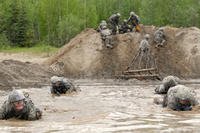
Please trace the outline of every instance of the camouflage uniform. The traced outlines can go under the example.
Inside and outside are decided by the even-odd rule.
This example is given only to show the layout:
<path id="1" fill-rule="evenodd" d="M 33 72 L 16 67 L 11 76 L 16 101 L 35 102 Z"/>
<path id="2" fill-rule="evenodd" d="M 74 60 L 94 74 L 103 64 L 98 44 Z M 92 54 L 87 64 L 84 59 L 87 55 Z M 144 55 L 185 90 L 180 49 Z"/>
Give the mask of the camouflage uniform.
<path id="1" fill-rule="evenodd" d="M 176 86 L 179 82 L 180 79 L 178 77 L 172 76 L 168 76 L 166 77 L 162 80 L 162 84 L 161 85 L 156 87 L 155 92 L 158 94 L 166 94 L 170 87 Z"/>
<path id="2" fill-rule="evenodd" d="M 126 33 L 130 31 L 132 31 L 132 29 L 130 25 L 128 25 L 127 20 L 124 20 L 122 24 L 120 25 L 119 29 L 119 33 Z"/>
<path id="3" fill-rule="evenodd" d="M 140 69 L 142 65 L 142 67 L 143 69 L 145 64 L 146 69 L 148 65 L 150 60 L 150 46 L 148 41 L 150 37 L 149 34 L 147 34 L 143 37 L 145 38 L 140 42 L 139 49 L 139 56 L 140 54 L 139 61 L 138 65 Z M 143 64 L 143 65 L 140 64 L 144 63 Z"/>
<path id="4" fill-rule="evenodd" d="M 135 26 L 139 25 L 140 20 L 138 16 L 133 12 L 130 12 L 130 17 L 128 19 L 128 23 L 132 24 L 131 25 L 131 27 L 132 29 L 136 27 Z"/>
<path id="5" fill-rule="evenodd" d="M 104 27 L 107 27 L 107 24 L 105 20 L 102 20 L 98 27 L 97 31 L 100 32 L 102 30 L 103 30 Z"/>
<path id="6" fill-rule="evenodd" d="M 176 86 L 175 86 L 169 89 L 166 96 L 164 97 L 163 104 L 164 107 L 167 107 L 173 110 L 181 111 L 185 111 L 193 109 L 192 108 L 192 106 L 194 106 L 198 104 L 198 102 L 196 98 L 196 93 L 191 89 L 183 85 L 178 85 Z M 180 102 L 183 101 L 188 101 L 183 104 L 183 103 Z"/>
<path id="7" fill-rule="evenodd" d="M 159 28 L 154 34 L 154 43 L 155 41 L 157 45 L 156 46 L 156 47 L 161 46 L 163 46 L 166 40 L 165 41 L 164 29 L 163 28 Z"/>
<path id="8" fill-rule="evenodd" d="M 5 101 L 2 106 L 0 110 L 0 119 L 5 119 L 14 118 L 26 120 L 36 120 L 41 118 L 42 113 L 39 109 L 35 107 L 31 100 L 28 96 L 25 97 L 23 93 L 18 90 L 13 90 L 9 95 L 8 100 Z M 22 110 L 18 111 L 15 111 L 13 103 L 14 102 L 18 101 L 16 100 L 17 101 L 12 100 L 15 99 L 20 98 L 20 97 L 22 98 L 17 100 L 19 101 L 19 100 L 23 100 L 23 102 L 24 106 Z"/>
<path id="9" fill-rule="evenodd" d="M 111 30 L 110 30 L 106 27 L 102 29 L 101 32 L 101 37 L 103 42 L 107 48 L 113 48 L 113 41 L 112 34 Z"/>
<path id="10" fill-rule="evenodd" d="M 120 14 L 118 13 L 116 14 L 114 14 L 110 16 L 109 21 L 109 25 L 112 30 L 112 34 L 117 34 L 115 33 L 119 32 L 119 28 Z"/>
<path id="11" fill-rule="evenodd" d="M 67 79 L 63 77 L 61 77 L 53 76 L 52 78 L 51 76 L 51 81 L 52 85 L 50 89 L 52 94 L 55 94 L 59 96 L 61 94 L 66 94 L 64 93 L 68 92 L 76 91 L 76 89 L 74 85 L 73 86 L 72 82 Z M 58 83 L 59 81 L 59 85 L 55 85 Z"/>

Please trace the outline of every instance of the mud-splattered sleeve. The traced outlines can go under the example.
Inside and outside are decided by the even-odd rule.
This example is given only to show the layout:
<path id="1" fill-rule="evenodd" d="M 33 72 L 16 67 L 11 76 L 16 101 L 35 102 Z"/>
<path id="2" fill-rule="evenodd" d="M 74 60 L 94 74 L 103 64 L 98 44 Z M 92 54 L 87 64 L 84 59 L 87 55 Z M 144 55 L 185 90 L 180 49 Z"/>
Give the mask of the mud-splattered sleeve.
<path id="1" fill-rule="evenodd" d="M 28 120 L 36 120 L 40 119 L 42 115 L 42 111 L 40 109 L 36 108 L 32 102 L 27 103 L 30 105 L 28 105 L 29 111 L 28 116 Z"/>
<path id="2" fill-rule="evenodd" d="M 7 113 L 7 109 L 8 111 L 7 106 L 7 102 L 5 101 L 0 109 L 0 119 L 6 119 Z"/>

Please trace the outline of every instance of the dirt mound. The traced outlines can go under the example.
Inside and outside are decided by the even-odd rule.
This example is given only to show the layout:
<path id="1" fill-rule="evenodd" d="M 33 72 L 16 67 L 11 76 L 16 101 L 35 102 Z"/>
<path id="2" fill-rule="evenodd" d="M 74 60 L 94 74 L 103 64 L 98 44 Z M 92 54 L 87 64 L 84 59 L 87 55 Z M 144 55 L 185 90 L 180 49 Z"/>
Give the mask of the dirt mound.
<path id="1" fill-rule="evenodd" d="M 1 62 L 0 63 L 0 89 L 10 89 L 13 87 L 39 87 L 44 85 L 45 84 L 49 84 L 49 80 L 53 73 L 48 70 L 45 66 L 43 67 L 38 64 L 34 64 L 29 62 L 23 62 L 12 60 L 5 60 Z"/>
<path id="2" fill-rule="evenodd" d="M 112 78 L 115 74 L 124 70 L 128 65 L 136 53 L 138 49 L 139 44 L 145 33 L 149 33 L 151 37 L 150 40 L 152 54 L 153 54 L 155 59 L 156 59 L 160 74 L 163 76 L 170 75 L 175 75 L 180 77 L 189 78 L 195 78 L 200 76 L 200 65 L 198 65 L 200 62 L 200 55 L 199 51 L 200 47 L 200 30 L 197 28 L 180 28 L 165 27 L 164 30 L 167 39 L 167 43 L 164 47 L 160 48 L 155 48 L 155 45 L 153 41 L 153 35 L 157 28 L 153 26 L 142 26 L 142 33 L 130 33 L 122 34 L 114 36 L 115 40 L 115 45 L 113 49 L 107 49 L 102 42 L 101 38 L 99 33 L 92 29 L 88 29 L 84 31 L 78 35 L 67 44 L 61 48 L 59 52 L 54 56 L 44 62 L 51 66 L 53 70 L 63 74 L 69 77 L 90 77 L 101 78 L 103 77 L 108 78 Z"/>

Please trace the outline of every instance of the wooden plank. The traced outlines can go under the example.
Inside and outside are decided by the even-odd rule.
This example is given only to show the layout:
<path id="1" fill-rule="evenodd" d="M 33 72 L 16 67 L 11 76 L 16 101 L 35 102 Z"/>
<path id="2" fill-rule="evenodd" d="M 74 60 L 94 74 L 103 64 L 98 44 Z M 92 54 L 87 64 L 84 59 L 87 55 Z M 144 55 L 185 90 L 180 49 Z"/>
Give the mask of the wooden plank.
<path id="1" fill-rule="evenodd" d="M 154 68 L 150 68 L 149 69 L 145 69 L 133 70 L 129 70 L 123 72 L 125 73 L 135 73 L 142 72 L 155 71 L 158 69 Z"/>
<path id="2" fill-rule="evenodd" d="M 159 75 L 157 74 L 153 74 L 155 75 L 119 75 L 116 77 L 127 78 L 148 78 L 155 77 L 159 77 Z"/>

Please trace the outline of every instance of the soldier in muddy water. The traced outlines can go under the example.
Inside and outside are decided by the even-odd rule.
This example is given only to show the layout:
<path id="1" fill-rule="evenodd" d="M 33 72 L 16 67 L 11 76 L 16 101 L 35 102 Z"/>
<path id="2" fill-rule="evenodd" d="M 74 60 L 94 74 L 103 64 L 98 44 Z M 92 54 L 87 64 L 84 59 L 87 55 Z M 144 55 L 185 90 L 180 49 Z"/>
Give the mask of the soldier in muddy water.
<path id="1" fill-rule="evenodd" d="M 42 111 L 38 108 L 36 108 L 31 100 L 27 94 L 26 95 L 20 90 L 13 90 L 9 95 L 7 100 L 5 101 L 0 109 L 0 119 L 6 119 L 4 120 L 11 118 L 15 118 L 25 120 L 36 120 L 40 119 L 42 115 Z"/>
<path id="2" fill-rule="evenodd" d="M 52 76 L 50 80 L 51 80 L 51 86 L 50 90 L 52 94 L 55 94 L 59 96 L 62 94 L 67 94 L 65 93 L 69 92 L 77 91 L 78 88 L 74 86 L 72 82 L 66 78 L 62 77 L 54 76 Z"/>

